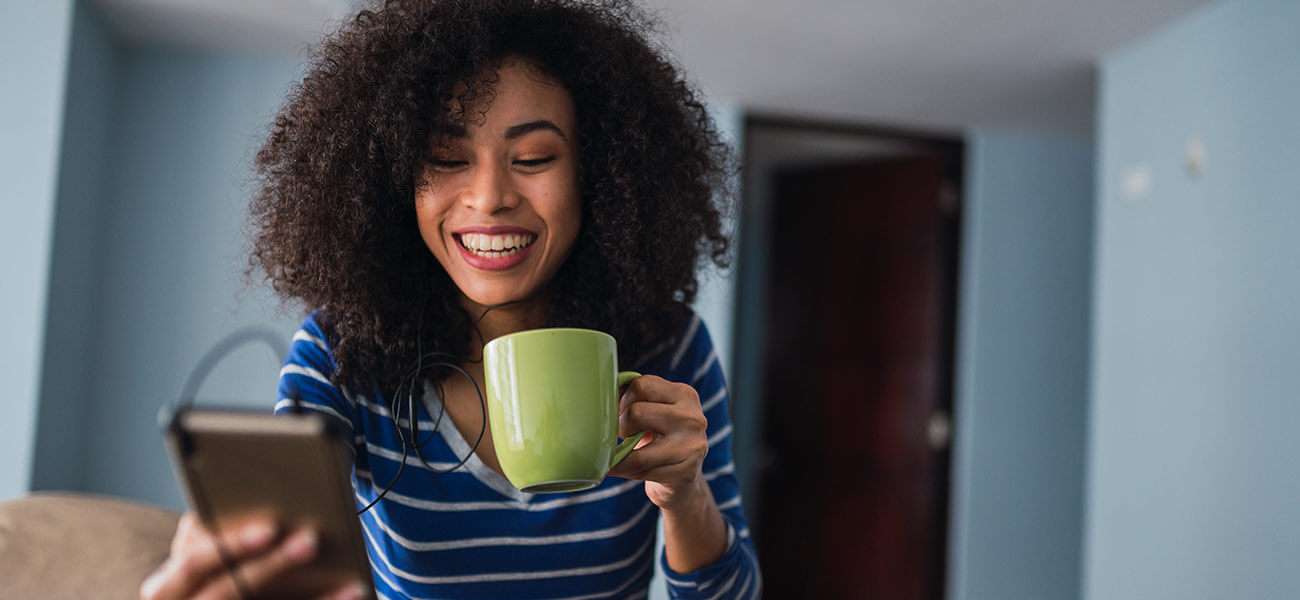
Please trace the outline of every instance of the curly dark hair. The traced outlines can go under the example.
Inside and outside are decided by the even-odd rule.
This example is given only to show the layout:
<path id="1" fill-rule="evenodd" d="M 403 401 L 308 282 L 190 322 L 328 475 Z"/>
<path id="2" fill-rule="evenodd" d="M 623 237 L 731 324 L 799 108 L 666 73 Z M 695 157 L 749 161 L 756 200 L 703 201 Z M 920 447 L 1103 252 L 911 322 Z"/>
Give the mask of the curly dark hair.
<path id="1" fill-rule="evenodd" d="M 659 32 L 656 22 L 637 7 L 623 1 L 514 0 L 388 0 L 359 13 L 315 49 L 305 77 L 290 92 L 256 158 L 257 190 L 251 205 L 252 248 L 249 274 L 260 268 L 281 298 L 318 309 L 336 360 L 335 382 L 360 388 L 394 389 L 414 363 L 418 348 L 468 360 L 473 322 L 459 302 L 459 291 L 419 235 L 413 198 L 439 135 L 475 116 L 452 112 L 451 106 L 471 106 L 474 98 L 491 98 L 494 72 L 505 58 L 521 57 L 564 86 L 575 105 L 582 226 L 569 256 L 549 285 L 548 325 L 602 329 L 617 337 L 623 364 L 677 332 L 699 287 L 695 269 L 706 259 L 727 267 L 729 240 L 721 230 L 721 212 L 730 204 L 732 159 L 699 95 L 650 36 Z"/>

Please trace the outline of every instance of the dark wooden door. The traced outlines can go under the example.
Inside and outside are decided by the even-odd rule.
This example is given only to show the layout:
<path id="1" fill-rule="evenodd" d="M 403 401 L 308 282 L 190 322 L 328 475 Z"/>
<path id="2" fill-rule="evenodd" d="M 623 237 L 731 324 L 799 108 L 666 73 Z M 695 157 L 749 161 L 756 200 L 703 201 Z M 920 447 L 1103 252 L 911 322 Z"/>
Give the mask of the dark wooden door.
<path id="1" fill-rule="evenodd" d="M 945 424 L 951 397 L 952 315 L 955 304 L 956 204 L 939 158 L 900 158 L 858 164 L 780 172 L 775 177 L 764 369 L 764 444 L 768 461 L 761 471 L 758 543 L 765 571 L 765 592 L 771 598 L 878 598 L 896 600 L 941 598 L 943 593 L 947 503 L 948 461 Z"/>

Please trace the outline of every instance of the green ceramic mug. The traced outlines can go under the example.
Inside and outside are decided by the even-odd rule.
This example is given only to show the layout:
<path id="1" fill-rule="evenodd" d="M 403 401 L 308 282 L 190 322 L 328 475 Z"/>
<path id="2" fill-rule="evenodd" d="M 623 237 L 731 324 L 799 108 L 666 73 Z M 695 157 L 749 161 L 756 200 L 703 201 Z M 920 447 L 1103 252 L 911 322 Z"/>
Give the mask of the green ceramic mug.
<path id="1" fill-rule="evenodd" d="M 591 488 L 603 481 L 609 469 L 624 459 L 643 435 L 639 433 L 618 442 L 618 405 L 621 388 L 640 374 L 617 371 L 617 346 L 613 337 L 601 331 L 568 328 L 554 328 L 523 331 L 493 339 L 483 348 L 487 407 L 496 454 L 505 476 L 515 487 L 525 492 L 565 492 Z"/>

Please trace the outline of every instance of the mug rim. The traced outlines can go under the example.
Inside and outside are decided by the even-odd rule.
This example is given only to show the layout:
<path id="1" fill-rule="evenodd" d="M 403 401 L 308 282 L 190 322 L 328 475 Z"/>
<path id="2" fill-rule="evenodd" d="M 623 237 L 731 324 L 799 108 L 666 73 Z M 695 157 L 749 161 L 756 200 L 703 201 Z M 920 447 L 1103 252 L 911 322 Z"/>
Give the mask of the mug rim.
<path id="1" fill-rule="evenodd" d="M 554 333 L 575 333 L 594 334 L 605 337 L 616 344 L 615 338 L 610 334 L 606 332 L 594 329 L 570 327 L 555 327 L 553 328 L 539 328 L 520 331 L 500 336 L 489 341 L 484 347 L 485 353 L 491 345 L 492 346 L 501 340 L 518 337 L 531 337 L 535 335 Z"/>

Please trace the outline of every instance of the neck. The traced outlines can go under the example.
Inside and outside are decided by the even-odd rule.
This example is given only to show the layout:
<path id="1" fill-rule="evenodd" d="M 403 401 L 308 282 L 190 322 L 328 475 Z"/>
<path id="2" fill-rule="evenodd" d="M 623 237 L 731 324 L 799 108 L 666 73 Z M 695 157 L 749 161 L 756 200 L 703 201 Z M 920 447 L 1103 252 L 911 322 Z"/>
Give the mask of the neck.
<path id="1" fill-rule="evenodd" d="M 471 355 L 482 356 L 481 349 L 487 342 L 499 337 L 520 331 L 539 328 L 545 325 L 547 316 L 546 305 L 543 298 L 532 298 L 522 301 L 494 307 L 483 306 L 463 297 L 462 302 L 470 316 L 477 324 L 477 330 L 471 330 Z"/>

